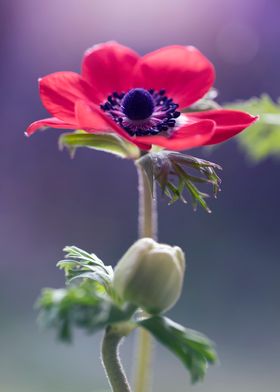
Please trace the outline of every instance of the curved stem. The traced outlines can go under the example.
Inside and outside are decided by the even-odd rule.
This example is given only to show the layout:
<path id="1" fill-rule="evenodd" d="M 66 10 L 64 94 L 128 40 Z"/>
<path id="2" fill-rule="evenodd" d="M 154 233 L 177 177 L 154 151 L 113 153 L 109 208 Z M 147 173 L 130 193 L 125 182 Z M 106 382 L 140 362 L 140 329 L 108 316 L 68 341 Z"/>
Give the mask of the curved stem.
<path id="1" fill-rule="evenodd" d="M 119 354 L 119 345 L 123 336 L 115 332 L 109 326 L 106 330 L 103 340 L 101 350 L 102 356 L 102 360 L 105 370 L 108 379 L 111 386 L 113 392 L 131 392 L 127 379 L 121 364 Z"/>
<path id="2" fill-rule="evenodd" d="M 138 175 L 139 207 L 139 238 L 146 237 L 157 238 L 157 207 L 156 194 L 152 195 L 152 192 L 150 188 L 150 184 L 146 173 L 139 163 L 137 165 L 136 163 Z M 151 381 L 151 369 L 153 345 L 152 338 L 148 331 L 141 328 L 139 331 L 137 339 L 137 344 L 136 357 L 137 363 L 135 371 L 135 392 L 146 392 L 150 389 Z"/>

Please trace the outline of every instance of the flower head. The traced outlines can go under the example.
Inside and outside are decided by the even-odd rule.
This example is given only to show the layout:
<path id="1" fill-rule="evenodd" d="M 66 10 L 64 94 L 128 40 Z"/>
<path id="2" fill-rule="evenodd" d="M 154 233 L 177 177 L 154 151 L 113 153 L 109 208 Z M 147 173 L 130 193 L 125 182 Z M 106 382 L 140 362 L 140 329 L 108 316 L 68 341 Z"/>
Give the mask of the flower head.
<path id="1" fill-rule="evenodd" d="M 123 256 L 117 265 L 114 272 L 113 285 L 116 292 L 122 300 L 129 302 L 142 308 L 152 314 L 156 314 L 166 311 L 174 305 L 178 299 L 181 293 L 184 278 L 185 266 L 185 257 L 183 251 L 177 246 L 173 247 L 166 244 L 160 244 L 150 238 L 142 238 L 134 243 Z"/>
<path id="2" fill-rule="evenodd" d="M 45 107 L 53 117 L 34 122 L 27 128 L 27 135 L 31 135 L 40 128 L 47 127 L 78 130 L 82 129 L 90 133 L 115 133 L 144 150 L 149 150 L 153 144 L 173 150 L 183 150 L 204 145 L 223 142 L 251 125 L 257 118 L 241 111 L 227 110 L 212 110 L 201 112 L 182 113 L 182 110 L 194 104 L 206 94 L 212 86 L 215 78 L 214 66 L 193 46 L 173 46 L 165 47 L 141 57 L 130 49 L 115 42 L 108 42 L 91 47 L 84 55 L 81 74 L 70 72 L 59 72 L 48 75 L 39 80 L 39 87 L 41 99 Z"/>

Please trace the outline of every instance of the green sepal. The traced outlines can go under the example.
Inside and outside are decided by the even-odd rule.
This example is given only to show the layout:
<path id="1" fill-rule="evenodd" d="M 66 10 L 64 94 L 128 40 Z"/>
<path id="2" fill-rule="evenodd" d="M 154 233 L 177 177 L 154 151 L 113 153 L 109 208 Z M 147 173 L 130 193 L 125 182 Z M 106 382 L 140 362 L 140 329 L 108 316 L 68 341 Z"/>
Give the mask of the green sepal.
<path id="1" fill-rule="evenodd" d="M 75 154 L 77 148 L 81 147 L 85 147 L 106 152 L 116 155 L 122 158 L 133 159 L 137 159 L 140 155 L 140 151 L 137 146 L 133 144 L 128 142 L 122 138 L 115 134 L 111 133 L 88 133 L 82 130 L 80 130 L 70 133 L 65 133 L 60 136 L 59 141 L 59 148 L 62 149 L 65 147 L 69 150 L 70 155 L 73 157 Z"/>
<path id="2" fill-rule="evenodd" d="M 218 359 L 213 343 L 204 335 L 196 331 L 185 328 L 182 326 L 165 317 L 155 316 L 157 317 L 148 318 L 138 321 L 138 325 L 145 328 L 147 330 L 160 342 L 176 355 L 181 360 L 185 367 L 189 370 L 192 382 L 202 381 L 206 373 L 208 365 L 216 363 Z"/>
<path id="3" fill-rule="evenodd" d="M 257 122 L 250 126 L 250 128 L 244 132 L 240 133 L 236 139 L 252 160 L 257 162 L 269 157 L 280 158 L 280 99 L 275 103 L 268 95 L 264 94 L 257 98 L 253 98 L 246 101 L 238 101 L 225 105 L 226 108 L 240 110 L 248 112 L 253 115 L 259 115 L 260 117 Z"/>

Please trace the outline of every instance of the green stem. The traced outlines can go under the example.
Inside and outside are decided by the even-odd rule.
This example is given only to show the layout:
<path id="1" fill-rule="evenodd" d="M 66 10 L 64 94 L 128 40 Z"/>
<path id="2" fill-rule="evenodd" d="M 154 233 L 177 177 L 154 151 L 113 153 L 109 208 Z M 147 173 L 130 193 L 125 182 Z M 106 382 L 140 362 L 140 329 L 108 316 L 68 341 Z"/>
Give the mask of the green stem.
<path id="1" fill-rule="evenodd" d="M 140 163 L 136 163 L 138 175 L 138 182 L 139 204 L 139 222 L 138 220 L 139 228 L 139 238 L 148 237 L 152 238 L 156 240 L 157 238 L 157 207 L 156 192 L 152 195 L 148 178 L 146 173 L 144 169 L 142 168 Z"/>
<path id="2" fill-rule="evenodd" d="M 137 343 L 137 349 L 136 351 L 137 355 L 136 360 L 137 358 L 137 364 L 135 374 L 135 378 L 134 382 L 135 388 L 135 392 L 146 392 L 150 390 L 151 382 L 151 371 L 153 352 L 153 343 L 151 335 L 148 331 L 142 328 L 138 330 Z"/>
<path id="3" fill-rule="evenodd" d="M 102 355 L 102 360 L 105 370 L 107 376 L 113 392 L 131 392 L 131 390 L 125 374 L 120 361 L 119 352 L 119 345 L 123 336 L 115 332 L 112 327 L 107 327 L 106 331 L 103 339 L 101 351 Z"/>
<path id="4" fill-rule="evenodd" d="M 139 185 L 138 184 L 139 198 L 139 238 L 148 237 L 155 239 L 157 238 L 157 203 L 155 193 L 153 196 L 150 188 L 150 184 L 146 173 L 139 163 L 136 163 L 137 168 Z M 148 331 L 141 328 L 138 333 L 137 342 L 136 359 L 137 361 L 135 373 L 135 392 L 146 392 L 150 389 L 151 381 L 151 369 L 152 361 L 153 343 L 152 338 Z"/>

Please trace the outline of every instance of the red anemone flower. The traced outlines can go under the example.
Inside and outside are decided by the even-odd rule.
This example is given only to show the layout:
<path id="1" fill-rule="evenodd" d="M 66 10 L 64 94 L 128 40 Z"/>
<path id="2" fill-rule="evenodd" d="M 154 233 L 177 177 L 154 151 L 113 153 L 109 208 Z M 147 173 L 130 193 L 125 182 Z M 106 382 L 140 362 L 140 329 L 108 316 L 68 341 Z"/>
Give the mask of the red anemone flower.
<path id="1" fill-rule="evenodd" d="M 258 118 L 246 113 L 232 110 L 213 110 L 201 112 L 181 113 L 181 110 L 193 104 L 204 96 L 212 86 L 215 78 L 214 66 L 193 46 L 173 46 L 165 47 L 141 57 L 130 49 L 115 42 L 109 42 L 97 45 L 86 51 L 83 59 L 81 75 L 73 72 L 59 72 L 48 75 L 39 80 L 40 95 L 44 106 L 53 117 L 34 122 L 27 128 L 27 135 L 31 135 L 40 128 L 45 127 L 68 129 L 81 129 L 91 133 L 115 133 L 146 151 L 155 145 L 174 150 L 183 150 L 195 147 L 223 142 L 250 126 Z"/>

